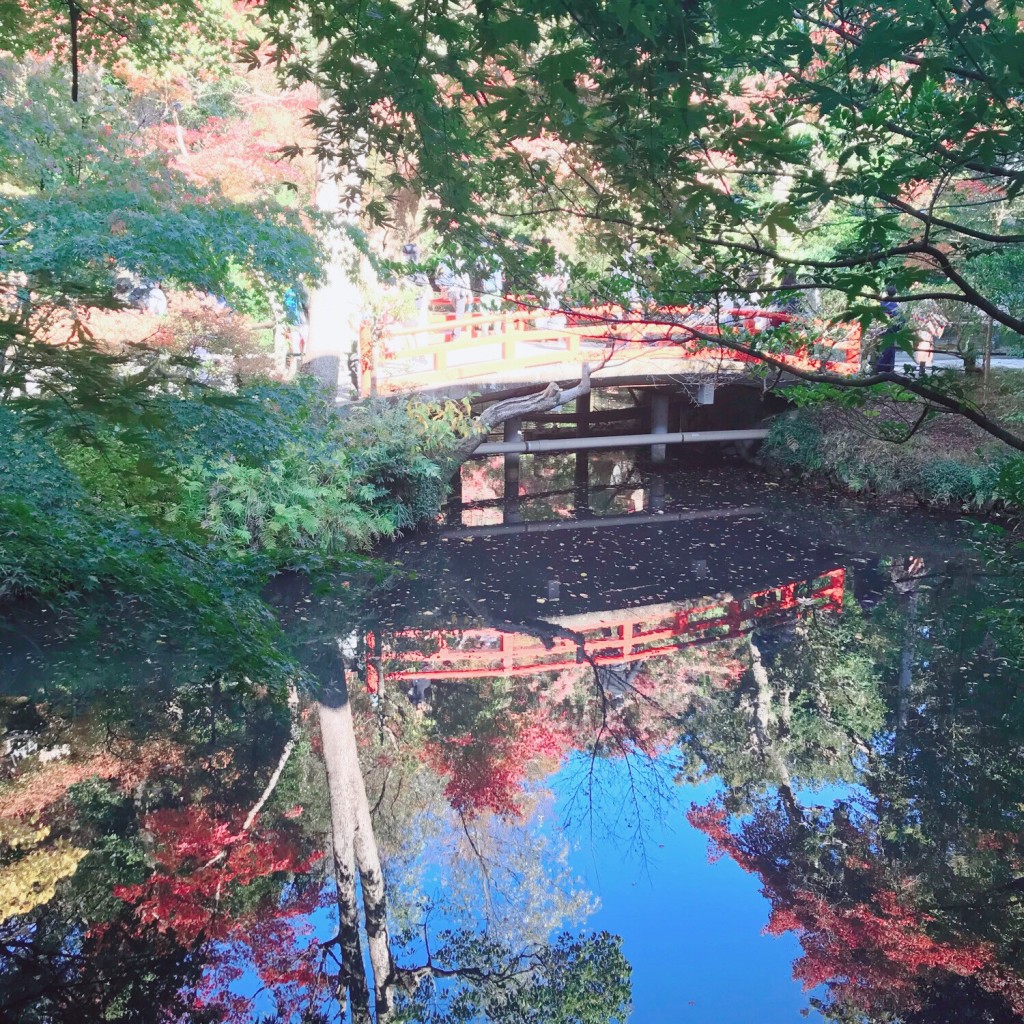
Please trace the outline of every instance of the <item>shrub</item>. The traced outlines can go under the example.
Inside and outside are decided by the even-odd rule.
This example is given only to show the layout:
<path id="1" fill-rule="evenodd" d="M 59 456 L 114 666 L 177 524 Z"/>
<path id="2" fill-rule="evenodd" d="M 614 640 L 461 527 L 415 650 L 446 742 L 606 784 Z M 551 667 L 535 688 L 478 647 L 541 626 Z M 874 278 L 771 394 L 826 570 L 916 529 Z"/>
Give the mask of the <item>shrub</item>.
<path id="1" fill-rule="evenodd" d="M 941 503 L 957 502 L 962 503 L 973 501 L 976 495 L 976 480 L 972 468 L 951 458 L 937 458 L 920 464 L 917 468 L 916 478 L 917 490 L 924 496 Z"/>
<path id="2" fill-rule="evenodd" d="M 293 385 L 262 381 L 231 396 L 169 388 L 152 393 L 130 422 L 93 421 L 83 434 L 80 418 L 47 405 L 41 421 L 31 407 L 0 406 L 0 445 L 9 456 L 0 468 L 0 599 L 27 596 L 66 602 L 89 592 L 132 605 L 131 618 L 200 630 L 214 646 L 225 640 L 223 658 L 275 664 L 276 626 L 258 591 L 272 574 L 289 568 L 330 567 L 386 537 L 436 515 L 446 490 L 439 457 L 469 423 L 465 406 L 364 406 L 338 417 L 306 380 Z"/>
<path id="3" fill-rule="evenodd" d="M 822 432 L 813 416 L 805 413 L 795 413 L 775 418 L 763 443 L 763 453 L 773 462 L 782 467 L 808 472 L 822 469 Z"/>
<path id="4" fill-rule="evenodd" d="M 926 435 L 898 444 L 879 435 L 889 426 L 870 410 L 853 410 L 819 406 L 797 410 L 774 420 L 762 450 L 769 464 L 808 476 L 820 476 L 854 492 L 882 495 L 912 495 L 930 504 L 984 507 L 997 502 L 1018 508 L 1024 501 L 1024 459 L 1015 456 L 999 458 L 970 449 L 951 455 L 948 449 L 930 445 Z"/>

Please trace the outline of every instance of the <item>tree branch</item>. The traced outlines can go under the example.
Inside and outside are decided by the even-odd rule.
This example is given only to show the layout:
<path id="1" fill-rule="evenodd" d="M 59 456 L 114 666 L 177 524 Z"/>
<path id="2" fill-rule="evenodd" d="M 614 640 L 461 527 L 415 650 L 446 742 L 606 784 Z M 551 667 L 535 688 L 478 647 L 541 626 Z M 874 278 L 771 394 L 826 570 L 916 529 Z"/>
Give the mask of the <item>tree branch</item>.
<path id="1" fill-rule="evenodd" d="M 999 235 L 975 229 L 940 218 L 924 212 L 899 199 L 892 197 L 885 197 L 884 201 L 926 224 L 947 229 L 963 235 L 985 241 L 1001 244 L 1019 244 L 1024 243 L 1024 235 Z"/>

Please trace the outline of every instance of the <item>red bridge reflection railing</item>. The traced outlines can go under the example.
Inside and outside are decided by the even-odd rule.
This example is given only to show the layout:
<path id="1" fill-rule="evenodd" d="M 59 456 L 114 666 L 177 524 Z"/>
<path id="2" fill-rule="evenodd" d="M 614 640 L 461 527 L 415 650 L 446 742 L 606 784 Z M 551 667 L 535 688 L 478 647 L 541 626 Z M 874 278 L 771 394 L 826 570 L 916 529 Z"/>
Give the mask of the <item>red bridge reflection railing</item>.
<path id="1" fill-rule="evenodd" d="M 689 646 L 745 635 L 756 626 L 785 621 L 812 609 L 841 612 L 846 572 L 840 567 L 809 581 L 794 582 L 759 591 L 747 597 L 706 604 L 597 613 L 584 619 L 573 617 L 571 629 L 585 637 L 582 653 L 574 639 L 556 636 L 550 648 L 534 635 L 488 628 L 467 630 L 457 633 L 434 630 L 406 630 L 379 636 L 372 632 L 365 634 L 367 691 L 378 692 L 381 681 L 478 679 L 530 675 L 573 668 L 585 659 L 598 666 L 613 666 L 659 657 Z"/>
<path id="2" fill-rule="evenodd" d="M 507 313 L 466 315 L 458 319 L 433 314 L 425 325 L 379 325 L 376 343 L 372 324 L 364 324 L 360 333 L 359 395 L 425 389 L 460 381 L 486 382 L 489 378 L 514 376 L 516 372 L 562 366 L 573 374 L 584 361 L 596 365 L 613 345 L 617 359 L 643 361 L 645 373 L 661 372 L 649 362 L 665 364 L 663 372 L 679 372 L 667 363 L 694 362 L 698 366 L 757 362 L 757 358 L 695 338 L 686 321 L 700 315 L 689 309 L 666 309 L 644 314 L 607 306 L 555 314 L 548 310 L 523 308 Z M 706 337 L 738 332 L 738 340 L 792 323 L 807 342 L 798 342 L 792 351 L 781 350 L 772 354 L 794 369 L 825 370 L 847 375 L 857 373 L 860 365 L 860 328 L 855 323 L 831 327 L 784 312 L 753 309 L 723 309 L 716 322 L 693 322 L 692 327 Z"/>

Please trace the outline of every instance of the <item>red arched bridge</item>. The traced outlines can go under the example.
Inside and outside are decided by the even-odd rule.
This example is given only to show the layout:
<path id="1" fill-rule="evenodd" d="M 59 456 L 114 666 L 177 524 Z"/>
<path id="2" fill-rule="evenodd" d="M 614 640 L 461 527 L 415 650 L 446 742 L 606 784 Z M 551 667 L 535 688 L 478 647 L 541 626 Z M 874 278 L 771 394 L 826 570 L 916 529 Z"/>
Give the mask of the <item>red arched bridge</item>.
<path id="1" fill-rule="evenodd" d="M 483 385 L 569 379 L 578 376 L 583 363 L 602 367 L 594 376 L 641 376 L 655 378 L 683 373 L 737 372 L 757 358 L 716 344 L 712 339 L 732 337 L 741 342 L 789 324 L 785 344 L 771 347 L 772 354 L 795 369 L 855 374 L 860 368 L 860 328 L 853 324 L 827 325 L 785 312 L 745 308 L 718 310 L 713 317 L 707 310 L 683 308 L 660 309 L 646 313 L 602 306 L 563 312 L 520 306 L 514 312 L 473 314 L 460 317 L 432 311 L 425 322 L 413 325 L 364 323 L 360 331 L 358 389 L 360 396 L 440 389 L 452 385 Z"/>
<path id="2" fill-rule="evenodd" d="M 686 647 L 738 637 L 756 628 L 785 622 L 814 609 L 841 612 L 846 572 L 838 567 L 808 581 L 791 582 L 759 591 L 741 599 L 724 598 L 716 601 L 572 616 L 571 629 L 584 637 L 582 646 L 570 637 L 555 637 L 549 646 L 533 635 L 491 628 L 470 629 L 458 632 L 438 630 L 406 630 L 380 634 L 370 631 L 365 637 L 367 691 L 378 692 L 381 681 L 434 680 L 450 681 L 521 676 L 562 671 L 586 661 L 596 666 L 617 666 L 667 655 Z"/>

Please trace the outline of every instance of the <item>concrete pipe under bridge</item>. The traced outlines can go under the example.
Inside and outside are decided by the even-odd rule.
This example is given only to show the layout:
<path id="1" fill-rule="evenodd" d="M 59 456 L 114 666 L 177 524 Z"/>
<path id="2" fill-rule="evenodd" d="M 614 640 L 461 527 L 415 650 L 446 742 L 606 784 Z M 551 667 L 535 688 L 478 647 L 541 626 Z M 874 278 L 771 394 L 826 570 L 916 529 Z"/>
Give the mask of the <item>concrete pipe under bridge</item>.
<path id="1" fill-rule="evenodd" d="M 765 393 L 758 382 L 735 379 L 712 380 L 706 376 L 672 382 L 670 386 L 651 384 L 599 389 L 576 400 L 573 412 L 560 410 L 532 415 L 505 423 L 503 440 L 484 443 L 475 452 L 476 456 L 505 455 L 513 476 L 517 475 L 518 459 L 520 455 L 650 446 L 650 461 L 658 465 L 667 459 L 667 446 L 682 444 L 740 443 L 745 446 L 766 437 L 765 419 L 788 406 L 783 396 Z"/>
<path id="2" fill-rule="evenodd" d="M 482 443 L 473 453 L 479 456 L 539 454 L 543 453 L 648 446 L 664 446 L 670 444 L 715 443 L 760 440 L 767 436 L 768 430 L 764 428 L 730 430 L 671 432 L 664 430 L 647 433 L 596 437 L 572 437 L 525 440 L 516 439 L 499 442 Z"/>

